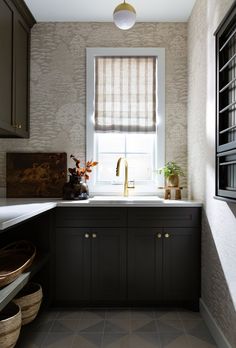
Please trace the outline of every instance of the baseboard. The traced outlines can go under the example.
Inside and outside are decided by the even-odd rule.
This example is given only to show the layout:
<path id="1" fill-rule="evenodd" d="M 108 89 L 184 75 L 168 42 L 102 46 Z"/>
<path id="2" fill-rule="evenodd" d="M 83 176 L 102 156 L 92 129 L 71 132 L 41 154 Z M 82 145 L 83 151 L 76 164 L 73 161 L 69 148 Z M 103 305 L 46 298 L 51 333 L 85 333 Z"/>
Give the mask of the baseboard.
<path id="1" fill-rule="evenodd" d="M 218 347 L 219 348 L 232 348 L 228 341 L 224 335 L 222 331 L 217 324 L 215 320 L 210 312 L 208 308 L 202 299 L 200 299 L 200 311 L 203 318 L 216 343 Z"/>

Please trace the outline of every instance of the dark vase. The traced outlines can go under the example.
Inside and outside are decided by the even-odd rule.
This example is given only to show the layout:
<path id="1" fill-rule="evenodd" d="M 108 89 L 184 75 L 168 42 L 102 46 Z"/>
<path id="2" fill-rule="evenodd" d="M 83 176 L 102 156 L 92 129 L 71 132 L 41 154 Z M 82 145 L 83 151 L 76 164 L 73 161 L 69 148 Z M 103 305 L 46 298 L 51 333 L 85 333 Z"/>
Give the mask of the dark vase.
<path id="1" fill-rule="evenodd" d="M 74 175 L 70 175 L 69 178 L 69 182 L 65 183 L 63 187 L 63 199 L 66 200 L 85 200 L 89 198 L 89 192 L 88 185 L 84 182 L 83 181 L 81 177 Z"/>

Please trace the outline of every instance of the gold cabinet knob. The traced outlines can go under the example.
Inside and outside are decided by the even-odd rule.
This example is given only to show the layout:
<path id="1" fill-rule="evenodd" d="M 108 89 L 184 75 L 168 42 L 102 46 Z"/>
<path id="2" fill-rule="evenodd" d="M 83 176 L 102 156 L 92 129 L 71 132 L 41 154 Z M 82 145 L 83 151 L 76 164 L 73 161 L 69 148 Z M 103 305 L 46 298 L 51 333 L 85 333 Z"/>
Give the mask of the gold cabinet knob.
<path id="1" fill-rule="evenodd" d="M 169 238 L 170 236 L 170 234 L 169 233 L 165 233 L 165 238 Z"/>
<path id="2" fill-rule="evenodd" d="M 22 125 L 20 124 L 14 124 L 13 127 L 17 129 L 21 129 L 22 127 Z"/>
<path id="3" fill-rule="evenodd" d="M 96 233 L 93 233 L 92 236 L 92 238 L 96 238 L 97 237 Z"/>
<path id="4" fill-rule="evenodd" d="M 157 236 L 157 238 L 160 238 L 158 239 L 162 238 L 162 234 L 160 233 L 158 233 Z"/>
<path id="5" fill-rule="evenodd" d="M 86 232 L 84 236 L 87 240 L 89 238 L 89 234 L 87 233 Z"/>

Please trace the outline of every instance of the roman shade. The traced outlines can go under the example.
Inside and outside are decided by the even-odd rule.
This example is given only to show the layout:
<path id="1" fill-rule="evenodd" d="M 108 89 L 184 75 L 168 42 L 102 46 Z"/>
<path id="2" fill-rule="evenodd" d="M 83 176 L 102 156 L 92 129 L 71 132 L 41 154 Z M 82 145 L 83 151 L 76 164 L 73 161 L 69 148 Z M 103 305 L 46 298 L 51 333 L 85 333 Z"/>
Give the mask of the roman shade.
<path id="1" fill-rule="evenodd" d="M 95 66 L 95 131 L 106 132 L 156 132 L 156 57 L 148 56 L 126 57 L 106 57 L 96 57 Z"/>

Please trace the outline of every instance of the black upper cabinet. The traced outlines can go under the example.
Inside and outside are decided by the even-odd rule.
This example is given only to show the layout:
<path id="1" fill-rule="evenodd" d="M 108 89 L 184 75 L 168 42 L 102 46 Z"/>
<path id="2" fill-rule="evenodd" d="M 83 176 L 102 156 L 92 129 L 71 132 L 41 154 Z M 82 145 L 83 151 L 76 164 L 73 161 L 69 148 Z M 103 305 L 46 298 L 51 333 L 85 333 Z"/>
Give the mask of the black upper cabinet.
<path id="1" fill-rule="evenodd" d="M 23 1 L 17 0 L 0 0 L 0 77 L 0 137 L 5 138 L 19 137 L 26 138 L 29 136 L 29 72 L 30 50 L 30 28 L 34 25 L 35 20 Z"/>

